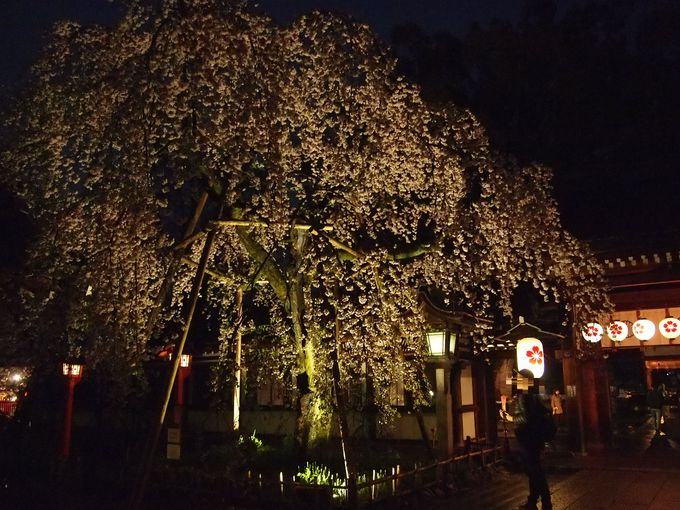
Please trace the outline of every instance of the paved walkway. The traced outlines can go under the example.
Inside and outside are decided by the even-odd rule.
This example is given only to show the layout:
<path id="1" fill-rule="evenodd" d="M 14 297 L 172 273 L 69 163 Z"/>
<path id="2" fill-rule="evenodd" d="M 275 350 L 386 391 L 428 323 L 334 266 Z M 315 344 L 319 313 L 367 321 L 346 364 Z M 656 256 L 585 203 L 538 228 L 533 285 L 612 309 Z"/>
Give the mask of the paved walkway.
<path id="1" fill-rule="evenodd" d="M 615 447 L 610 449 L 591 453 L 583 457 L 573 455 L 562 449 L 546 452 L 546 463 L 554 510 L 680 510 L 680 419 L 673 417 L 664 425 L 662 435 L 656 435 L 650 424 L 645 423 L 638 427 L 627 429 L 617 436 Z M 427 507 L 438 509 L 461 509 L 508 510 L 516 508 L 527 500 L 528 484 L 525 474 L 507 469 L 498 469 L 491 482 L 452 496 Z"/>

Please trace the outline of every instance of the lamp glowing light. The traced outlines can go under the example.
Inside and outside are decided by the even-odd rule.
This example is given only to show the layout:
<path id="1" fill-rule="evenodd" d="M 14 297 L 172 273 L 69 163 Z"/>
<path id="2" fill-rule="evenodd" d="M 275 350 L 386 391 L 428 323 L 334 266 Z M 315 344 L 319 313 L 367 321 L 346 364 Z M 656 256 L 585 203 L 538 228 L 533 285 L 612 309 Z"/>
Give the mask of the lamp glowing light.
<path id="1" fill-rule="evenodd" d="M 68 392 L 65 415 L 64 416 L 64 430 L 62 444 L 62 455 L 63 459 L 68 459 L 70 452 L 72 422 L 74 395 L 75 386 L 80 382 L 83 370 L 83 365 L 75 363 L 64 362 L 62 365 L 62 372 L 68 381 Z"/>
<path id="2" fill-rule="evenodd" d="M 594 343 L 599 342 L 602 338 L 604 331 L 602 327 L 599 323 L 593 322 L 585 325 L 582 331 L 582 335 L 585 340 Z"/>
<path id="3" fill-rule="evenodd" d="M 191 363 L 191 355 L 186 354 L 182 354 L 180 360 L 180 367 L 183 368 L 189 368 Z"/>
<path id="4" fill-rule="evenodd" d="M 78 364 L 66 363 L 62 363 L 62 372 L 64 376 L 75 378 L 81 378 L 82 374 L 83 365 Z"/>
<path id="5" fill-rule="evenodd" d="M 637 339 L 641 341 L 645 341 L 649 340 L 654 336 L 656 328 L 654 323 L 647 319 L 641 318 L 643 319 L 639 319 L 634 323 L 632 328 L 633 334 Z"/>
<path id="6" fill-rule="evenodd" d="M 666 317 L 659 322 L 658 326 L 660 334 L 665 338 L 670 339 L 674 339 L 680 336 L 680 322 L 677 318 L 671 317 Z"/>
<path id="7" fill-rule="evenodd" d="M 435 356 L 441 356 L 445 354 L 445 332 L 440 331 L 438 332 L 431 332 L 427 333 L 427 339 L 430 355 Z"/>
<path id="8" fill-rule="evenodd" d="M 545 367 L 545 362 L 543 346 L 541 341 L 536 338 L 527 337 L 529 338 L 523 338 L 517 342 L 517 370 L 520 372 L 525 369 L 530 371 L 536 379 L 543 376 Z"/>
<path id="9" fill-rule="evenodd" d="M 624 321 L 617 320 L 610 323 L 607 327 L 607 334 L 609 338 L 613 341 L 617 342 L 621 342 L 627 338 L 629 334 L 629 330 L 628 326 Z"/>

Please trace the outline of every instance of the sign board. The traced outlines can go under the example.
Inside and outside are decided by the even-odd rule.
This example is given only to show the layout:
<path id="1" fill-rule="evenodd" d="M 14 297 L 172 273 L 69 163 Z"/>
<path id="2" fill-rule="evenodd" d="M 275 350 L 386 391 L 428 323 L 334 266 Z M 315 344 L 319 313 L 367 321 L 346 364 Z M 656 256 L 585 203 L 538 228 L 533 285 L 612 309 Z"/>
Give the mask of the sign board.
<path id="1" fill-rule="evenodd" d="M 172 460 L 179 460 L 181 455 L 181 448 L 179 444 L 168 443 L 167 445 L 166 458 Z"/>
<path id="2" fill-rule="evenodd" d="M 181 443 L 181 435 L 180 428 L 169 427 L 167 430 L 167 439 L 168 443 L 172 443 L 179 444 Z"/>
<path id="3" fill-rule="evenodd" d="M 472 354 L 472 337 L 465 335 L 456 335 L 455 339 L 457 352 L 455 354 Z M 452 339 L 453 341 L 453 334 Z"/>

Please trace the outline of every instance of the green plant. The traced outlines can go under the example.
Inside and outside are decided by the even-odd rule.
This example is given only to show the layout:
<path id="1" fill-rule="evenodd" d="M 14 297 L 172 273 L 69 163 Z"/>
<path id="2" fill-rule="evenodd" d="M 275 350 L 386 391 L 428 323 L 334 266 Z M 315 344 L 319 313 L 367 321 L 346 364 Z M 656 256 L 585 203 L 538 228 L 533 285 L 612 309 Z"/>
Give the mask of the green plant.
<path id="1" fill-rule="evenodd" d="M 312 462 L 312 463 L 307 462 L 303 470 L 297 473 L 296 478 L 298 480 L 311 485 L 333 485 L 337 482 L 343 481 L 340 476 L 331 472 L 329 468 L 323 465 Z"/>
<path id="2" fill-rule="evenodd" d="M 242 435 L 239 436 L 237 443 L 238 447 L 244 449 L 249 450 L 254 449 L 255 451 L 260 450 L 263 446 L 262 440 L 256 437 L 256 430 L 254 430 L 250 436 L 245 437 Z"/>

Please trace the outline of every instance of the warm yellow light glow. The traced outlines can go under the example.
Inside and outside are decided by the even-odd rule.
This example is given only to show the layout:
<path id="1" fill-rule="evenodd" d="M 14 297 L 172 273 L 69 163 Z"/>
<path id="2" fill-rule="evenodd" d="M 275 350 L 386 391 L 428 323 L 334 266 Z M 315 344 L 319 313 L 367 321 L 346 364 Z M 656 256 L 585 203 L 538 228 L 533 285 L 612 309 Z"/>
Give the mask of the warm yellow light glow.
<path id="1" fill-rule="evenodd" d="M 78 364 L 62 363 L 62 369 L 63 375 L 71 377 L 80 377 L 82 373 L 83 365 Z"/>
<path id="2" fill-rule="evenodd" d="M 651 321 L 647 319 L 638 319 L 633 325 L 632 329 L 634 335 L 638 340 L 645 341 L 650 340 L 654 336 L 655 332 L 655 324 Z"/>
<path id="3" fill-rule="evenodd" d="M 602 338 L 603 333 L 603 329 L 600 324 L 595 322 L 590 323 L 586 324 L 582 331 L 582 335 L 585 340 L 594 343 L 599 342 Z"/>
<path id="4" fill-rule="evenodd" d="M 670 339 L 674 339 L 680 336 L 680 322 L 677 318 L 671 317 L 666 317 L 660 321 L 658 326 L 660 334 L 665 338 Z"/>
<path id="5" fill-rule="evenodd" d="M 430 355 L 436 356 L 440 356 L 445 354 L 445 332 L 441 331 L 437 332 L 431 332 L 427 333 L 427 339 L 430 352 Z"/>
<path id="6" fill-rule="evenodd" d="M 542 377 L 544 373 L 545 363 L 543 347 L 542 342 L 536 338 L 527 337 L 529 338 L 523 338 L 517 342 L 517 368 L 518 372 L 527 369 L 533 374 L 534 378 L 538 378 Z"/>
<path id="7" fill-rule="evenodd" d="M 22 379 L 22 375 L 18 373 L 14 373 L 11 377 L 11 380 L 14 382 L 20 382 Z"/>
<path id="8" fill-rule="evenodd" d="M 616 342 L 620 342 L 624 340 L 628 337 L 629 331 L 628 325 L 624 322 L 619 320 L 615 320 L 607 326 L 607 335 L 611 340 Z"/>
<path id="9" fill-rule="evenodd" d="M 183 368 L 187 368 L 190 366 L 191 362 L 191 355 L 183 354 L 181 357 L 180 362 L 180 366 Z"/>

